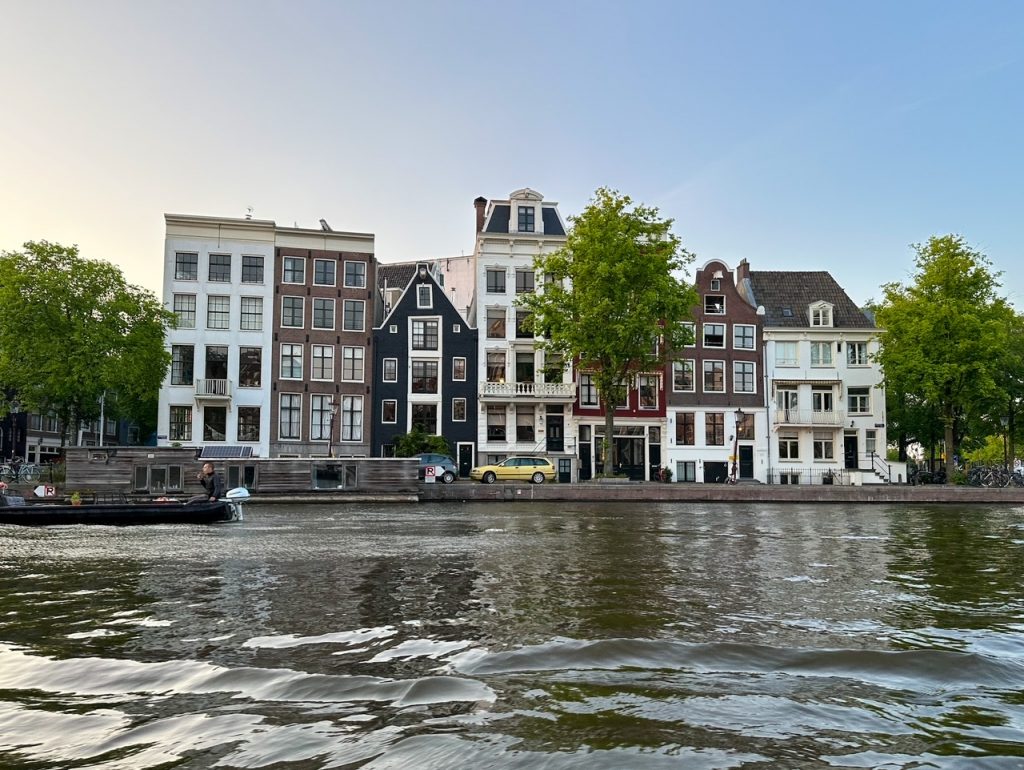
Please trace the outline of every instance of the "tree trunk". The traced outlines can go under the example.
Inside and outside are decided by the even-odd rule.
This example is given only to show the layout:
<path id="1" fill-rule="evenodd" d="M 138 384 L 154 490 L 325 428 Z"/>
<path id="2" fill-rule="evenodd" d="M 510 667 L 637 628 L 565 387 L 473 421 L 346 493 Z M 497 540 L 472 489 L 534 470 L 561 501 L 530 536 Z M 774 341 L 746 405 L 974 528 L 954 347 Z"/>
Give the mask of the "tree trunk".
<path id="1" fill-rule="evenodd" d="M 955 452 L 954 433 L 954 415 L 948 414 L 944 419 L 944 423 L 945 461 L 946 483 L 952 483 L 954 470 L 954 456 Z"/>
<path id="2" fill-rule="evenodd" d="M 604 475 L 609 476 L 613 475 L 615 466 L 614 417 L 614 406 L 606 401 L 605 406 L 605 432 L 603 440 L 604 454 Z"/>

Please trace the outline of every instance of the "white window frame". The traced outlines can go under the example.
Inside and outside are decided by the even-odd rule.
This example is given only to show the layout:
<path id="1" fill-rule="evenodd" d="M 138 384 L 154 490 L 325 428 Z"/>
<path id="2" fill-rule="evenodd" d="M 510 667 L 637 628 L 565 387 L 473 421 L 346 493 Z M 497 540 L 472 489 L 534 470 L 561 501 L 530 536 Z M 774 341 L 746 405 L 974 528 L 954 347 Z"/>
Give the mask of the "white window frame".
<path id="1" fill-rule="evenodd" d="M 366 288 L 366 276 L 367 270 L 365 261 L 348 260 L 344 262 L 344 273 L 343 280 L 345 288 Z M 353 270 L 353 283 L 349 279 L 349 265 L 360 266 L 363 270 Z"/>
<path id="2" fill-rule="evenodd" d="M 333 396 L 329 394 L 310 394 L 310 414 L 309 433 L 310 441 L 330 441 L 331 423 L 331 411 L 333 407 Z"/>
<path id="3" fill-rule="evenodd" d="M 362 300 L 345 299 L 344 302 L 343 309 L 342 330 L 352 332 L 361 332 L 365 331 L 366 317 L 366 302 Z M 347 316 L 348 314 L 346 309 L 349 303 L 357 303 L 361 308 L 361 314 L 362 322 L 359 328 L 351 328 L 347 326 Z"/>
<path id="4" fill-rule="evenodd" d="M 313 285 L 318 286 L 322 286 L 333 287 L 337 286 L 337 262 L 331 259 L 317 258 L 313 258 Z M 317 280 L 317 265 L 321 263 L 331 264 L 333 267 L 333 280 L 329 283 L 321 282 Z"/>
<path id="5" fill-rule="evenodd" d="M 600 394 L 598 390 L 592 374 L 588 373 L 580 373 L 579 395 L 581 407 L 598 407 L 600 404 Z M 593 400 L 586 400 L 592 396 Z"/>
<path id="6" fill-rule="evenodd" d="M 280 316 L 281 320 L 281 328 L 296 329 L 304 329 L 305 307 L 305 297 L 290 295 L 282 295 L 280 304 L 281 312 Z M 284 304 L 286 300 L 298 300 L 300 311 L 300 322 L 298 326 L 285 323 L 285 319 Z"/>
<path id="7" fill-rule="evenodd" d="M 799 342 L 790 340 L 783 340 L 781 341 L 776 341 L 774 347 L 775 365 L 778 367 L 794 367 L 799 366 Z"/>
<path id="8" fill-rule="evenodd" d="M 311 380 L 320 381 L 333 381 L 335 368 L 334 359 L 334 345 L 313 344 L 311 347 L 311 363 L 310 376 Z M 323 372 L 325 365 L 329 360 L 329 376 L 323 376 Z M 316 372 L 318 367 L 318 361 L 321 372 L 321 376 L 316 376 Z M 319 351 L 320 355 L 316 355 Z"/>
<path id="9" fill-rule="evenodd" d="M 387 357 L 382 360 L 382 382 L 387 382 L 392 383 L 398 381 L 398 359 L 393 357 Z M 393 369 L 390 373 L 393 376 L 389 376 L 389 368 Z"/>
<path id="10" fill-rule="evenodd" d="M 365 350 L 363 346 L 343 346 L 342 365 L 342 382 L 356 382 L 361 383 L 365 381 Z M 347 376 L 347 370 L 353 369 L 353 376 Z M 358 372 L 354 371 L 358 368 Z"/>
<path id="11" fill-rule="evenodd" d="M 728 329 L 727 324 L 718 322 L 707 322 L 702 325 L 702 347 L 706 349 L 725 349 L 727 346 L 727 337 Z M 708 344 L 708 327 L 721 327 L 721 345 L 714 345 Z"/>
<path id="12" fill-rule="evenodd" d="M 312 297 L 311 328 L 319 330 L 334 330 L 336 327 L 336 302 L 334 298 Z M 330 308 L 330 325 L 321 325 L 317 323 L 317 315 L 318 303 L 321 308 Z"/>
<path id="13" fill-rule="evenodd" d="M 733 324 L 733 349 L 738 350 L 752 350 L 756 349 L 756 326 L 749 324 Z M 744 345 L 738 344 L 747 337 L 745 334 L 742 338 L 738 332 L 749 330 L 749 335 L 750 345 Z"/>
<path id="14" fill-rule="evenodd" d="M 240 296 L 240 331 L 263 331 L 263 297 L 255 296 Z M 254 323 L 254 319 L 257 319 L 256 325 L 246 325 Z M 258 308 L 258 312 L 253 312 L 253 308 Z"/>
<path id="15" fill-rule="evenodd" d="M 734 360 L 733 363 L 733 392 L 738 394 L 740 393 L 749 394 L 756 393 L 757 374 L 755 362 Z M 749 375 L 750 385 L 749 389 L 741 388 L 741 384 L 746 377 L 745 373 L 741 374 L 741 370 L 746 370 L 749 366 Z"/>
<path id="16" fill-rule="evenodd" d="M 817 462 L 832 462 L 835 458 L 835 436 L 829 431 L 814 431 L 812 438 L 812 459 Z"/>
<path id="17" fill-rule="evenodd" d="M 429 284 L 418 284 L 416 295 L 418 309 L 430 309 L 433 307 L 432 292 L 432 286 Z"/>
<path id="18" fill-rule="evenodd" d="M 812 341 L 810 344 L 811 356 L 811 367 L 833 367 L 833 342 Z"/>
<path id="19" fill-rule="evenodd" d="M 452 361 L 452 381 L 466 381 L 467 378 L 468 364 L 466 357 L 454 357 Z M 461 376 L 459 376 L 459 367 L 461 361 Z"/>
<path id="20" fill-rule="evenodd" d="M 177 318 L 177 328 L 182 329 L 196 329 L 197 298 L 197 294 L 183 294 L 175 293 L 173 296 L 173 311 Z M 190 323 L 185 319 L 192 318 Z M 191 307 L 183 306 L 189 304 L 189 299 Z"/>
<path id="21" fill-rule="evenodd" d="M 872 410 L 871 406 L 872 400 L 870 387 L 862 387 L 856 386 L 847 388 L 847 412 L 851 415 L 872 415 Z"/>
<path id="22" fill-rule="evenodd" d="M 383 399 L 381 403 L 381 420 L 382 424 L 397 424 L 398 407 L 398 403 L 397 399 Z M 392 405 L 392 419 L 387 419 L 387 408 L 389 404 Z"/>
<path id="23" fill-rule="evenodd" d="M 702 363 L 702 392 L 707 393 L 726 393 L 728 389 L 728 385 L 726 375 L 725 360 L 706 359 Z M 707 386 L 708 364 L 719 364 L 722 376 L 722 387 L 718 389 L 709 389 Z"/>
<path id="24" fill-rule="evenodd" d="M 342 395 L 340 412 L 341 428 L 341 434 L 340 441 L 344 443 L 355 443 L 362 442 L 364 426 L 363 413 L 363 396 L 351 395 Z"/>
<path id="25" fill-rule="evenodd" d="M 279 393 L 277 434 L 280 441 L 301 441 L 302 411 L 303 406 L 301 394 L 297 393 Z M 282 429 L 284 425 L 282 419 L 285 413 L 283 407 L 283 403 L 286 397 L 290 400 L 295 399 L 298 405 L 297 412 L 297 418 L 294 422 L 298 432 L 298 436 L 284 435 Z M 291 408 L 288 413 L 291 413 Z"/>
<path id="26" fill-rule="evenodd" d="M 673 361 L 673 392 L 682 393 L 691 393 L 696 392 L 695 381 L 695 359 L 685 359 Z M 678 378 L 677 372 L 684 373 L 688 365 L 689 370 L 690 388 L 681 388 L 677 387 Z"/>
<path id="27" fill-rule="evenodd" d="M 810 326 L 816 328 L 824 328 L 833 326 L 833 309 L 831 305 L 824 303 L 810 306 Z"/>
<path id="28" fill-rule="evenodd" d="M 692 341 L 684 347 L 696 347 L 698 339 L 696 336 L 696 322 L 685 321 L 680 324 L 685 328 L 689 329 Z"/>
<path id="29" fill-rule="evenodd" d="M 835 392 L 831 389 L 812 389 L 812 411 L 816 413 L 833 413 L 835 410 Z"/>
<path id="30" fill-rule="evenodd" d="M 462 397 L 452 398 L 452 422 L 466 422 L 468 413 L 467 404 L 467 399 Z M 462 416 L 458 417 L 460 403 L 461 407 Z"/>
<path id="31" fill-rule="evenodd" d="M 281 343 L 280 348 L 279 371 L 279 379 L 286 380 L 302 380 L 303 376 L 303 362 L 304 352 L 302 343 Z M 283 367 L 285 362 L 286 355 L 285 350 L 286 347 L 290 349 L 287 355 L 288 359 L 293 361 L 297 358 L 298 364 L 290 367 L 290 374 L 285 375 Z M 295 349 L 299 350 L 297 356 L 293 353 Z M 297 370 L 298 374 L 294 374 Z"/>
<path id="32" fill-rule="evenodd" d="M 302 257 L 288 255 L 281 257 L 281 264 L 282 274 L 281 283 L 293 285 L 305 285 L 305 276 L 306 258 Z M 289 263 L 294 260 L 301 264 L 301 272 L 302 280 L 287 280 L 285 276 L 289 273 L 295 273 L 294 269 L 290 270 L 288 268 Z"/>
<path id="33" fill-rule="evenodd" d="M 870 365 L 868 357 L 868 342 L 855 341 L 853 342 L 847 342 L 847 365 L 853 367 L 866 367 Z"/>
<path id="34" fill-rule="evenodd" d="M 207 295 L 206 329 L 211 330 L 229 330 L 231 327 L 231 299 L 230 295 Z M 214 325 L 212 322 L 215 314 L 218 319 L 224 319 L 220 325 Z"/>
<path id="35" fill-rule="evenodd" d="M 637 379 L 637 389 L 638 397 L 637 402 L 638 410 L 649 411 L 659 409 L 660 403 L 660 376 L 651 374 L 640 374 Z M 646 385 L 653 388 L 654 400 L 653 405 L 644 406 L 642 402 L 642 389 Z"/>

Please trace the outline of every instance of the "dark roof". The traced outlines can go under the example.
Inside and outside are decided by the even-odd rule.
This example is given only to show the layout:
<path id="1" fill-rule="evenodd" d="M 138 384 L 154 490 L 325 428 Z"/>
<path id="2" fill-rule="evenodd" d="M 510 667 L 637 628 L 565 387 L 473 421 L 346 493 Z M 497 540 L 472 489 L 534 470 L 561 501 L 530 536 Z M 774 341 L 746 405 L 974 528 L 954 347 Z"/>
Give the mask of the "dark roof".
<path id="1" fill-rule="evenodd" d="M 557 235 L 564 236 L 565 232 L 556 210 L 554 207 L 542 207 L 543 226 L 545 235 Z"/>
<path id="2" fill-rule="evenodd" d="M 416 272 L 417 267 L 417 263 L 400 263 L 396 264 L 378 263 L 376 272 L 378 288 L 383 289 L 386 283 L 389 288 L 400 288 L 404 289 L 412 279 Z"/>
<path id="3" fill-rule="evenodd" d="M 509 204 L 494 204 L 490 217 L 485 227 L 485 232 L 494 233 L 508 233 L 511 207 Z"/>
<path id="4" fill-rule="evenodd" d="M 817 302 L 827 302 L 833 306 L 833 326 L 837 328 L 874 328 L 873 323 L 856 305 L 827 271 L 751 271 L 749 275 L 754 305 L 765 307 L 765 327 L 810 327 L 807 308 Z"/>

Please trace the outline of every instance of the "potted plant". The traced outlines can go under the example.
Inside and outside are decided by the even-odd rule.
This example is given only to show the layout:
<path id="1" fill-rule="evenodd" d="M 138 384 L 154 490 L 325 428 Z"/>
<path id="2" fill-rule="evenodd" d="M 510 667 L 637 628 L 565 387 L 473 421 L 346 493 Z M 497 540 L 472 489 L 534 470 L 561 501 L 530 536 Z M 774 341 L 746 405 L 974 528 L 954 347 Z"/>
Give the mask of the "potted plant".
<path id="1" fill-rule="evenodd" d="M 71 494 L 70 499 L 72 506 L 77 506 L 81 505 L 82 501 L 81 494 L 77 491 L 75 491 Z"/>

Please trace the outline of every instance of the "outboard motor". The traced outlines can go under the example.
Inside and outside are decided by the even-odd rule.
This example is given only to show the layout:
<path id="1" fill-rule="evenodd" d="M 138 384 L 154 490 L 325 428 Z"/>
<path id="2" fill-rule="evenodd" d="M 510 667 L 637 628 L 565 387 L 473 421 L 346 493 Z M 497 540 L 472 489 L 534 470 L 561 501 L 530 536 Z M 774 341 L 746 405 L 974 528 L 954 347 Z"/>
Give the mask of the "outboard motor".
<path id="1" fill-rule="evenodd" d="M 232 516 L 231 521 L 242 521 L 244 517 L 243 504 L 250 496 L 249 490 L 244 487 L 237 487 L 230 490 L 225 494 L 225 498 L 228 502 L 232 511 Z"/>

